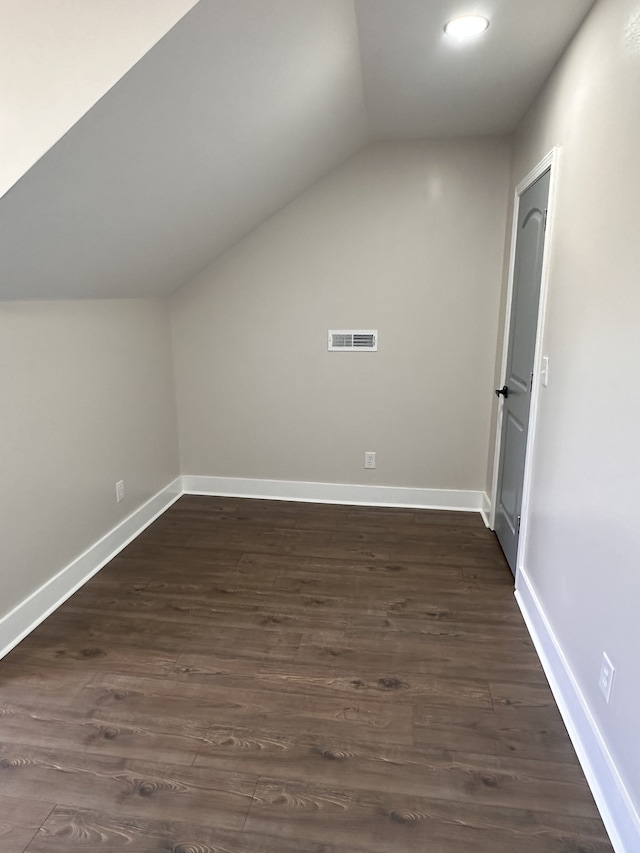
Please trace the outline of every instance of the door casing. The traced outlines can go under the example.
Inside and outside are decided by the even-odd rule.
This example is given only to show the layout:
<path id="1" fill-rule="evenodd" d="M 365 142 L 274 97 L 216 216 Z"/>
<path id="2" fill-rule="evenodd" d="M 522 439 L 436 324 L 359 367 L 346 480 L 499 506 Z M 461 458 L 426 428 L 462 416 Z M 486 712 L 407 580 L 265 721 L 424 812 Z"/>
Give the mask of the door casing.
<path id="1" fill-rule="evenodd" d="M 531 397 L 523 485 L 519 542 L 516 563 L 516 587 L 518 583 L 518 575 L 525 562 L 528 532 L 530 493 L 533 468 L 534 447 L 540 392 L 540 379 L 550 266 L 550 259 L 553 240 L 560 158 L 560 147 L 555 147 L 515 186 L 508 281 L 504 320 L 504 333 L 499 387 L 505 385 L 515 271 L 517 226 L 521 195 L 550 168 L 550 182 L 539 303 L 534 362 L 534 377 Z M 490 528 L 495 530 L 495 510 L 497 498 L 502 430 L 503 404 L 499 403 L 496 428 L 491 501 Z"/>

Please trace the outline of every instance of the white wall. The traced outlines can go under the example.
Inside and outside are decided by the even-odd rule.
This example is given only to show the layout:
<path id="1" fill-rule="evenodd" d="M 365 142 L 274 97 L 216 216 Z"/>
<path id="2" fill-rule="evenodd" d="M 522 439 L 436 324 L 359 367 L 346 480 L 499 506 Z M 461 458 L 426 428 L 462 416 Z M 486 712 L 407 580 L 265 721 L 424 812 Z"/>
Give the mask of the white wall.
<path id="1" fill-rule="evenodd" d="M 7 191 L 99 98 L 195 4 L 196 0 L 51 0 L 2 0 L 0 9 L 0 195 Z"/>
<path id="2" fill-rule="evenodd" d="M 636 808 L 640 809 L 640 743 L 638 707 L 640 703 L 640 404 L 635 392 L 640 385 L 640 243 L 638 238 L 640 122 L 640 11 L 637 0 L 600 0 L 517 133 L 513 175 L 514 185 L 555 143 L 563 146 L 544 350 L 550 359 L 550 385 L 542 389 L 536 445 L 530 535 L 525 561 L 525 571 Z M 617 667 L 611 704 L 607 706 L 597 687 L 603 650 Z"/>
<path id="3" fill-rule="evenodd" d="M 168 313 L 166 303 L 157 299 L 71 302 L 17 302 L 0 304 L 0 398 L 3 407 L 0 422 L 0 540 L 2 544 L 0 567 L 0 619 L 118 523 L 179 474 Z M 119 505 L 115 499 L 115 482 L 125 479 L 126 497 Z"/>
<path id="4" fill-rule="evenodd" d="M 492 139 L 380 145 L 365 150 L 302 196 L 221 257 L 173 298 L 173 329 L 182 472 L 187 474 L 454 489 L 483 489 L 489 438 L 495 344 L 504 242 L 509 160 L 507 141 Z M 376 354 L 327 353 L 327 328 L 379 328 L 380 346 Z M 379 462 L 376 471 L 363 470 L 363 451 L 376 450 Z"/>

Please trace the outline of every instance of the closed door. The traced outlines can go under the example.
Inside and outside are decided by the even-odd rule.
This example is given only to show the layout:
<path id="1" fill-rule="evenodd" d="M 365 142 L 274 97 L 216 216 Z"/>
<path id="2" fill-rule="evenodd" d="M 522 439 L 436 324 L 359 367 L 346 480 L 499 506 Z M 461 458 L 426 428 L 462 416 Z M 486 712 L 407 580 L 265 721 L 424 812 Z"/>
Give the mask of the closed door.
<path id="1" fill-rule="evenodd" d="M 518 216 L 514 273 L 505 382 L 504 387 L 495 391 L 503 400 L 503 410 L 495 519 L 495 531 L 513 574 L 515 575 L 519 536 L 523 488 L 538 319 L 546 218 L 551 171 L 547 171 L 521 195 Z"/>

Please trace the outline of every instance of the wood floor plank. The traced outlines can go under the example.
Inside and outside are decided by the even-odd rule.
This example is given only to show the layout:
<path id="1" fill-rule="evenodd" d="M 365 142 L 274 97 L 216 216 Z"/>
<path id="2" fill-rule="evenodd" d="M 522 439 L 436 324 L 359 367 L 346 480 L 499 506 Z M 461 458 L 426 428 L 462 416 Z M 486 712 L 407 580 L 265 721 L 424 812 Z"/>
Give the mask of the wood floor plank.
<path id="1" fill-rule="evenodd" d="M 410 705 L 396 704 L 392 705 L 369 696 L 321 695 L 258 689 L 254 679 L 248 678 L 244 688 L 217 683 L 203 683 L 201 679 L 194 683 L 178 680 L 145 679 L 118 675 L 98 674 L 76 699 L 74 705 L 79 710 L 113 724 L 127 726 L 144 725 L 145 720 L 157 725 L 161 723 L 177 731 L 184 720 L 197 726 L 221 724 L 262 727 L 267 720 L 281 731 L 296 732 L 303 728 L 332 733 L 385 731 L 390 740 L 408 743 L 412 741 L 413 710 Z"/>
<path id="2" fill-rule="evenodd" d="M 214 620 L 216 627 L 242 627 L 251 626 L 267 630 L 290 630 L 299 632 L 310 628 L 330 630 L 338 622 L 344 626 L 353 610 L 341 609 L 341 599 L 324 597 L 320 600 L 317 596 L 296 597 L 290 606 L 283 608 L 282 596 L 259 594 L 250 589 L 231 584 L 223 589 L 218 585 L 208 590 L 202 588 L 198 593 L 191 590 L 186 591 L 173 587 L 168 590 L 154 586 L 144 598 L 133 598 L 125 599 L 118 596 L 104 596 L 88 604 L 75 602 L 66 609 L 70 613 L 91 613 L 108 620 L 114 615 L 139 619 L 157 619 L 173 621 L 188 618 L 190 625 L 200 621 L 206 629 Z M 383 615 L 382 609 L 370 608 L 368 612 Z"/>
<path id="3" fill-rule="evenodd" d="M 54 808 L 54 803 L 46 803 L 0 795 L 0 849 L 5 853 L 21 853 L 31 841 L 41 825 L 47 818 Z"/>
<path id="4" fill-rule="evenodd" d="M 541 811 L 497 808 L 467 803 L 463 809 L 456 802 L 357 789 L 336 788 L 304 783 L 261 780 L 258 784 L 245 827 L 250 831 L 298 837 L 315 842 L 327 840 L 336 845 L 357 843 L 373 853 L 387 853 L 391 850 L 401 853 L 417 853 L 425 850 L 449 853 L 482 849 L 496 853 L 566 853 L 571 839 L 594 853 L 608 850 L 607 842 L 602 840 L 597 819 L 562 816 Z"/>
<path id="5" fill-rule="evenodd" d="M 152 648 L 141 648 L 103 642 L 99 645 L 69 642 L 70 638 L 61 637 L 59 642 L 52 643 L 48 637 L 39 635 L 30 637 L 30 644 L 22 644 L 12 651 L 6 660 L 20 668 L 43 669 L 50 667 L 71 669 L 77 676 L 84 670 L 90 678 L 95 671 L 125 671 L 130 674 L 145 676 L 163 677 L 174 670 L 178 653 L 162 652 Z"/>
<path id="6" fill-rule="evenodd" d="M 131 615 L 78 611 L 73 608 L 66 608 L 62 616 L 39 628 L 34 641 L 38 643 L 62 644 L 77 651 L 87 648 L 101 648 L 105 645 L 125 645 L 147 650 L 152 649 L 168 654 L 190 651 L 195 653 L 213 649 L 222 654 L 226 648 L 241 656 L 265 659 L 294 660 L 301 636 L 300 632 L 266 632 L 260 627 L 249 628 L 231 627 L 219 624 L 212 618 L 208 624 L 203 626 L 202 622 L 192 622 L 184 614 L 171 619 L 148 618 L 143 620 Z"/>
<path id="7" fill-rule="evenodd" d="M 546 709 L 548 713 L 533 711 L 514 713 L 500 709 L 496 711 L 454 707 L 439 707 L 417 703 L 414 707 L 414 743 L 419 746 L 437 746 L 448 749 L 497 755 L 515 755 L 519 757 L 562 762 L 574 762 L 574 752 L 565 727 L 556 709 Z"/>
<path id="8" fill-rule="evenodd" d="M 189 547 L 175 545 L 171 540 L 161 543 L 154 543 L 150 542 L 142 543 L 134 540 L 125 553 L 116 558 L 116 569 L 123 577 L 135 575 L 135 567 L 128 564 L 132 562 L 147 561 L 151 560 L 158 563 L 160 567 L 165 563 L 170 563 L 174 569 L 186 570 L 192 567 L 196 568 L 204 565 L 209 567 L 222 566 L 232 566 L 236 564 L 246 548 L 240 547 L 231 548 L 225 545 L 223 541 L 213 541 L 201 548 L 189 543 Z"/>
<path id="9" fill-rule="evenodd" d="M 547 682 L 535 653 L 527 647 L 516 656 L 508 646 L 478 642 L 474 647 L 473 640 L 456 640 L 448 637 L 402 634 L 389 630 L 381 631 L 384 651 L 379 650 L 380 640 L 373 635 L 355 638 L 348 628 L 342 641 L 332 644 L 301 643 L 295 662 L 303 666 L 328 667 L 341 672 L 356 670 L 365 673 L 412 673 L 414 677 L 429 675 L 434 682 L 438 679 L 471 679 L 480 671 L 486 679 L 506 679 L 547 686 Z"/>
<path id="10" fill-rule="evenodd" d="M 184 496 L 0 663 L 0 850 L 4 853 L 85 853 L 89 851 L 155 853 L 514 853 L 613 853 L 515 601 L 511 575 L 495 539 L 476 514 Z"/>
<path id="11" fill-rule="evenodd" d="M 203 660 L 197 669 L 197 679 L 190 678 L 191 673 L 180 673 L 182 680 L 195 681 L 235 693 L 254 690 L 275 692 L 282 695 L 301 695 L 324 697 L 334 697 L 347 702 L 359 701 L 361 698 L 398 705 L 410 705 L 419 697 L 428 697 L 430 702 L 448 705 L 453 704 L 475 707 L 491 707 L 491 698 L 487 683 L 479 679 L 459 679 L 438 677 L 395 668 L 378 667 L 373 674 L 357 668 L 339 672 L 300 665 L 266 665 L 250 675 L 221 673 L 215 666 L 208 673 Z"/>
<path id="12" fill-rule="evenodd" d="M 534 800 L 539 810 L 567 815 L 572 814 L 597 819 L 598 813 L 583 776 L 577 768 L 563 763 L 518 758 L 511 755 L 500 757 L 435 749 L 410 747 L 381 741 L 374 743 L 345 738 L 320 737 L 314 734 L 284 735 L 275 732 L 217 727 L 208 733 L 194 766 L 209 766 L 218 769 L 244 768 L 242 772 L 288 780 L 304 780 L 325 786 L 385 792 L 457 802 L 526 810 Z"/>
<path id="13" fill-rule="evenodd" d="M 52 706 L 64 706 L 85 687 L 92 673 L 82 669 L 60 669 L 43 666 L 36 662 L 30 663 L 18 659 L 17 653 L 14 659 L 10 656 L 0 662 L 0 701 L 9 700 L 13 698 L 27 698 L 33 701 Z"/>
<path id="14" fill-rule="evenodd" d="M 389 617 L 393 619 L 410 618 L 433 622 L 461 621 L 486 625 L 501 623 L 512 625 L 522 625 L 522 617 L 514 606 L 512 589 L 505 591 L 500 584 L 501 595 L 478 594 L 478 590 L 470 588 L 444 590 L 427 587 L 417 596 L 410 597 L 405 595 L 394 594 L 391 590 L 386 602 Z"/>
<path id="15" fill-rule="evenodd" d="M 152 820 L 58 806 L 52 813 L 27 849 L 27 853 L 81 853 L 88 851 L 123 851 L 127 853 L 363 853 L 363 848 L 337 847 L 325 842 L 315 843 L 300 839 L 229 830 L 224 828 L 177 821 Z"/>
<path id="16" fill-rule="evenodd" d="M 538 685 L 513 681 L 505 682 L 493 681 L 490 686 L 494 707 L 506 709 L 551 708 L 553 713 L 556 708 L 554 698 L 547 683 Z"/>
<path id="17" fill-rule="evenodd" d="M 96 810 L 105 809 L 123 815 L 139 816 L 154 819 L 195 820 L 207 813 L 217 826 L 233 829 L 242 829 L 258 778 L 235 773 L 167 764 L 142 762 L 137 760 L 11 744 L 0 746 L 0 794 L 48 803 L 53 792 L 57 804 Z"/>
<path id="18" fill-rule="evenodd" d="M 155 725 L 147 720 L 137 719 L 135 725 L 118 725 L 110 720 L 102 719 L 99 714 L 91 715 L 74 707 L 61 709 L 43 709 L 40 705 L 15 704 L 1 706 L 3 746 L 25 745 L 119 757 L 178 764 L 190 766 L 204 743 L 207 725 L 192 724 L 186 719 L 181 720 L 179 726 L 163 725 L 161 720 L 156 720 Z"/>

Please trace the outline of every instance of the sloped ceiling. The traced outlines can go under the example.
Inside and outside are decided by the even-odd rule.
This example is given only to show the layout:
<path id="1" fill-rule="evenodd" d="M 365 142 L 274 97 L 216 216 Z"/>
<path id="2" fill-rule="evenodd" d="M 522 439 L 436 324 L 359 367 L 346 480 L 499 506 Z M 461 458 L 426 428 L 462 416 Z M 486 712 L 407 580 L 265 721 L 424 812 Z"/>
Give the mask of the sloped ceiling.
<path id="1" fill-rule="evenodd" d="M 197 0 L 90 0 L 0 0 L 0 197 L 193 6 Z"/>
<path id="2" fill-rule="evenodd" d="M 0 298 L 89 298 L 165 294 L 177 289 L 227 248 L 372 139 L 510 132 L 515 126 L 594 0 L 488 0 L 473 7 L 485 9 L 492 21 L 487 39 L 463 47 L 445 42 L 441 25 L 462 8 L 455 0 L 241 0 L 202 0 L 34 165 L 0 201 Z"/>

